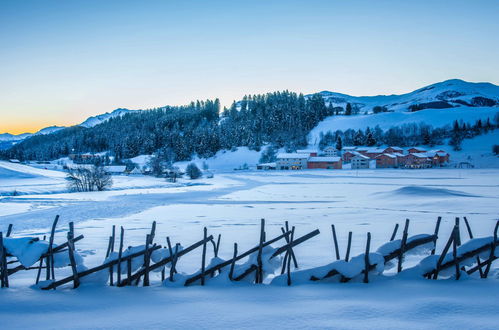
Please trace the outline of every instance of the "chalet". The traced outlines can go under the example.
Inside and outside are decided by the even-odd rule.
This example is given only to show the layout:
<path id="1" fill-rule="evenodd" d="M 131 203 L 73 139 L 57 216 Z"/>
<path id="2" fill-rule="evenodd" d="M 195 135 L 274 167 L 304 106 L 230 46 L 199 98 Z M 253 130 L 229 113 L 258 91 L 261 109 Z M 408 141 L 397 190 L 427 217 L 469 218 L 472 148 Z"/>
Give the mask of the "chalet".
<path id="1" fill-rule="evenodd" d="M 140 175 L 143 173 L 136 167 L 135 167 L 127 173 L 130 175 Z"/>
<path id="2" fill-rule="evenodd" d="M 369 168 L 369 166 L 370 158 L 361 154 L 357 154 L 351 158 L 351 168 L 354 169 L 365 169 Z"/>
<path id="3" fill-rule="evenodd" d="M 276 170 L 276 163 L 274 162 L 272 163 L 265 163 L 257 164 L 257 170 Z"/>
<path id="4" fill-rule="evenodd" d="M 330 146 L 323 148 L 323 152 L 326 157 L 337 157 L 338 155 L 338 150 L 334 147 Z"/>
<path id="5" fill-rule="evenodd" d="M 360 154 L 356 151 L 352 150 L 348 150 L 348 151 L 343 152 L 342 157 L 343 162 L 349 163 L 354 156 L 358 155 Z"/>
<path id="6" fill-rule="evenodd" d="M 307 168 L 310 169 L 342 169 L 342 161 L 340 157 L 310 157 L 308 160 L 307 164 Z"/>
<path id="7" fill-rule="evenodd" d="M 409 154 L 419 153 L 423 153 L 427 151 L 426 150 L 421 148 L 416 147 L 412 147 L 407 150 Z"/>
<path id="8" fill-rule="evenodd" d="M 450 155 L 446 152 L 443 150 L 439 149 L 437 150 L 432 150 L 427 152 L 426 154 L 431 158 L 432 164 L 434 166 L 443 166 L 448 163 L 449 163 Z"/>
<path id="9" fill-rule="evenodd" d="M 306 153 L 279 153 L 277 156 L 276 169 L 281 170 L 299 170 L 307 168 L 307 161 L 310 155 Z"/>
<path id="10" fill-rule="evenodd" d="M 396 155 L 388 153 L 383 153 L 383 154 L 376 156 L 375 161 L 376 159 L 376 168 L 395 168 L 398 166 L 397 157 Z"/>
<path id="11" fill-rule="evenodd" d="M 361 153 L 366 156 L 370 158 L 370 159 L 374 159 L 378 156 L 384 153 L 384 149 L 374 148 L 370 148 L 365 151 L 359 153 Z"/>
<path id="12" fill-rule="evenodd" d="M 9 159 L 9 162 L 12 163 L 19 163 L 21 162 L 17 159 Z"/>
<path id="13" fill-rule="evenodd" d="M 397 167 L 401 167 L 405 165 L 406 161 L 406 156 L 408 155 L 403 155 L 405 154 L 401 153 L 395 152 L 397 153 L 392 153 L 397 159 Z"/>
<path id="14" fill-rule="evenodd" d="M 425 153 L 411 153 L 405 156 L 405 167 L 408 168 L 428 168 L 432 167 L 432 161 L 430 157 Z"/>
<path id="15" fill-rule="evenodd" d="M 403 149 L 399 147 L 395 147 L 392 146 L 388 147 L 384 149 L 384 153 L 392 154 L 397 153 L 403 154 Z"/>

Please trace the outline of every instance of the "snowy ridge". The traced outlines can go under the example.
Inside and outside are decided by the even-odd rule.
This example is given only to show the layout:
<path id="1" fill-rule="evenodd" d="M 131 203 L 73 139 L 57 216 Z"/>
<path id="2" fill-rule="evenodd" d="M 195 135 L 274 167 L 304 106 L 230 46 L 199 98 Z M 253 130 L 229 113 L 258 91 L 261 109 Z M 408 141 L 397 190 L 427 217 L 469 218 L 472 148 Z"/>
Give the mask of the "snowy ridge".
<path id="1" fill-rule="evenodd" d="M 457 79 L 452 79 L 424 87 L 409 93 L 398 95 L 355 96 L 327 91 L 320 92 L 327 104 L 344 107 L 349 103 L 363 113 L 366 111 L 371 112 L 374 106 L 385 106 L 388 110 L 395 111 L 408 111 L 410 106 L 418 104 L 424 104 L 432 102 L 439 102 L 441 106 L 445 105 L 441 102 L 449 103 L 449 107 L 472 106 L 495 106 L 499 105 L 499 86 L 489 83 L 472 83 Z"/>
<path id="2" fill-rule="evenodd" d="M 119 108 L 115 110 L 110 113 L 107 112 L 103 114 L 95 116 L 90 117 L 82 123 L 78 125 L 86 128 L 93 127 L 106 121 L 112 118 L 119 117 L 131 112 L 139 111 L 141 110 L 132 110 Z"/>

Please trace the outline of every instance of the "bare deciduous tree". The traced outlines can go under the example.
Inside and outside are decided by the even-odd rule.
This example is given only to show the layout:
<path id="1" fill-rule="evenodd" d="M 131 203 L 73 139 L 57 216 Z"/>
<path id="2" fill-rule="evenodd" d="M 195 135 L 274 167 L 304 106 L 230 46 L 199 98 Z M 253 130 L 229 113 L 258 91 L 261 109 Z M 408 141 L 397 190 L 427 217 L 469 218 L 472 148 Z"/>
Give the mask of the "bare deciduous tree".
<path id="1" fill-rule="evenodd" d="M 97 166 L 93 165 L 91 166 L 81 166 L 73 168 L 69 168 L 67 171 L 67 175 L 66 179 L 68 182 L 68 188 L 73 191 L 81 192 L 88 191 L 103 191 L 112 186 L 112 176 L 101 166 Z"/>

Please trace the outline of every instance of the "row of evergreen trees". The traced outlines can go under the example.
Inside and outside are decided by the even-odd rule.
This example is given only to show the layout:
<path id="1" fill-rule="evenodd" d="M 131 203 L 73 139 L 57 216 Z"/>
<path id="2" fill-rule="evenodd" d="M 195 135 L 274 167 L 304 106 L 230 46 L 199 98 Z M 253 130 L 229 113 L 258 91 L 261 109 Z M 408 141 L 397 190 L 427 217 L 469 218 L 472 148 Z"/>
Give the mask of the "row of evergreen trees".
<path id="1" fill-rule="evenodd" d="M 65 129 L 49 135 L 40 135 L 34 136 L 12 147 L 1 155 L 5 158 L 14 158 L 22 160 L 49 160 L 80 153 L 109 151 L 116 161 L 142 154 L 152 154 L 158 151 L 168 154 L 168 159 L 177 161 L 188 160 L 195 154 L 201 157 L 210 157 L 220 150 L 241 146 L 247 146 L 258 151 L 262 145 L 270 143 L 279 147 L 295 148 L 306 145 L 308 132 L 322 120 L 335 113 L 335 109 L 326 105 L 322 97 L 318 94 L 308 97 L 287 91 L 261 95 L 245 96 L 242 101 L 233 103 L 231 107 L 220 112 L 219 100 L 198 101 L 185 106 L 165 107 L 127 114 L 109 120 L 94 127 L 86 128 L 77 126 Z"/>

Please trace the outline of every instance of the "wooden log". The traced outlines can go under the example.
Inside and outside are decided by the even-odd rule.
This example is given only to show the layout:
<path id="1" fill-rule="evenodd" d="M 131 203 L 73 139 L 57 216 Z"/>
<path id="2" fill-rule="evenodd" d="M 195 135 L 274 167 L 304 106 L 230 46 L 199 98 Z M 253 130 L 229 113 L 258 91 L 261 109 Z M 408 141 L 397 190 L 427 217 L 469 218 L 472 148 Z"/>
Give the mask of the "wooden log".
<path id="1" fill-rule="evenodd" d="M 55 273 L 53 265 L 54 261 L 53 252 L 53 247 L 55 231 L 59 217 L 57 214 L 52 225 L 51 232 L 49 240 L 48 253 L 47 251 L 46 266 L 47 266 L 46 271 L 46 280 L 50 280 L 51 276 L 55 281 Z"/>
<path id="2" fill-rule="evenodd" d="M 208 241 L 214 238 L 211 235 L 205 239 L 201 240 L 182 250 L 178 252 L 178 257 L 180 257 L 188 253 L 201 246 L 205 243 L 210 242 Z M 117 285 L 120 286 L 124 286 L 128 284 L 128 282 L 133 281 L 140 277 L 144 274 L 144 270 L 142 269 L 133 274 L 130 278 L 129 278 L 122 280 L 123 281 Z M 161 267 L 172 261 L 172 256 L 169 257 L 164 259 L 150 266 L 150 271 L 152 271 Z"/>
<path id="3" fill-rule="evenodd" d="M 396 224 L 393 231 L 391 236 L 390 241 L 393 241 L 395 239 L 399 226 L 399 225 L 397 222 Z"/>
<path id="4" fill-rule="evenodd" d="M 237 261 L 258 251 L 259 246 L 257 246 L 239 255 L 235 258 L 222 262 L 209 268 L 205 270 L 205 275 L 210 273 L 221 269 L 229 265 L 232 263 Z M 278 241 L 291 234 L 292 233 L 288 232 L 264 243 L 264 247 L 272 244 Z M 197 274 L 187 279 L 184 285 L 187 286 L 195 282 L 201 278 L 201 274 Z"/>
<path id="5" fill-rule="evenodd" d="M 473 234 L 469 223 L 467 217 L 463 217 L 467 230 L 468 234 L 470 239 L 474 239 Z M 484 276 L 483 271 L 481 267 L 478 268 L 480 277 L 483 278 Z M 477 265 L 479 265 L 481 261 L 479 256 L 476 257 Z"/>
<path id="6" fill-rule="evenodd" d="M 291 286 L 292 282 L 291 277 L 291 258 L 288 258 L 287 263 L 287 285 L 290 286 Z M 293 225 L 291 232 L 290 242 L 288 243 L 292 243 L 294 239 L 294 234 L 295 228 Z M 292 255 L 292 249 L 290 244 L 287 244 L 290 246 L 289 250 L 290 250 L 288 254 L 291 255 Z"/>
<path id="7" fill-rule="evenodd" d="M 70 229 L 67 235 L 68 249 L 68 253 L 72 271 L 73 273 L 73 287 L 74 289 L 78 288 L 80 284 L 74 253 L 75 248 L 74 245 L 73 241 L 74 235 L 74 231 L 73 222 L 70 222 L 69 225 Z"/>
<path id="8" fill-rule="evenodd" d="M 369 256 L 370 250 L 371 237 L 371 233 L 369 231 L 367 234 L 367 238 L 365 254 L 365 262 L 364 277 L 363 281 L 364 283 L 368 283 L 369 281 L 368 277 L 370 266 Z"/>
<path id="9" fill-rule="evenodd" d="M 255 271 L 258 271 L 258 266 L 254 264 L 253 264 L 248 268 L 247 268 L 243 273 L 238 276 L 234 278 L 234 281 L 239 281 L 243 279 L 250 274 Z"/>
<path id="10" fill-rule="evenodd" d="M 332 230 L 333 238 L 334 243 L 335 251 L 336 260 L 340 260 L 340 254 L 338 244 L 335 228 L 334 224 L 331 225 Z"/>
<path id="11" fill-rule="evenodd" d="M 455 231 L 457 230 L 457 226 L 455 225 L 451 234 L 437 262 L 436 268 L 433 274 L 433 278 L 435 281 L 438 277 L 438 274 L 440 270 L 441 265 L 450 247 L 456 236 L 455 235 Z"/>
<path id="12" fill-rule="evenodd" d="M 8 227 L 7 232 L 5 237 L 10 237 L 10 236 L 12 232 L 13 224 L 9 224 Z"/>
<path id="13" fill-rule="evenodd" d="M 405 245 L 405 250 L 406 252 L 415 248 L 422 245 L 426 244 L 435 240 L 437 238 L 433 235 L 425 237 L 418 239 L 413 240 Z M 397 249 L 388 254 L 384 256 L 384 262 L 385 264 L 398 257 L 400 253 L 400 249 Z M 328 278 L 337 275 L 342 275 L 334 269 L 333 269 L 324 276 L 325 277 L 319 278 L 311 275 L 310 281 L 316 281 Z M 344 277 L 341 282 L 347 282 L 352 279 Z M 375 265 L 371 265 L 371 269 L 370 270 L 374 269 Z"/>
<path id="14" fill-rule="evenodd" d="M 441 222 L 442 218 L 440 215 L 437 219 L 436 225 L 435 228 L 434 234 L 438 239 L 438 235 Z M 436 250 L 436 239 L 435 241 L 434 248 L 432 249 L 431 254 L 432 255 L 434 255 Z"/>
<path id="15" fill-rule="evenodd" d="M 122 268 L 121 270 L 122 259 L 124 240 L 124 230 L 123 226 L 120 226 L 120 237 L 118 254 L 117 271 L 117 280 L 118 284 L 121 280 L 121 278 Z M 146 246 L 146 251 L 148 250 L 148 246 Z"/>
<path id="16" fill-rule="evenodd" d="M 132 275 L 132 259 L 128 259 L 127 262 L 127 276 L 129 279 Z M 131 285 L 131 283 L 128 284 Z"/>
<path id="17" fill-rule="evenodd" d="M 221 234 L 219 234 L 216 242 L 213 240 L 209 241 L 211 242 L 213 246 L 213 251 L 215 259 L 217 256 L 218 258 L 219 245 L 220 247 Z"/>
<path id="18" fill-rule="evenodd" d="M 321 232 L 317 229 L 297 239 L 290 243 L 283 246 L 282 246 L 275 251 L 269 259 L 272 259 L 278 255 L 282 254 L 284 252 L 288 249 L 288 246 L 292 248 L 302 243 L 319 234 Z"/>
<path id="19" fill-rule="evenodd" d="M 292 249 L 288 249 L 285 254 L 281 270 L 281 276 L 287 270 L 289 262 L 294 254 Z M 290 238 L 286 237 L 286 243 L 291 243 L 294 239 L 294 232 L 295 227 L 293 225 L 291 232 Z M 280 229 L 283 230 L 283 228 Z M 285 232 L 284 230 L 283 233 Z"/>
<path id="20" fill-rule="evenodd" d="M 352 232 L 350 231 L 348 235 L 347 249 L 345 257 L 345 261 L 349 261 L 350 252 L 352 239 Z"/>
<path id="21" fill-rule="evenodd" d="M 406 219 L 405 225 L 402 238 L 401 243 L 400 251 L 398 259 L 398 266 L 397 271 L 399 274 L 402 270 L 403 256 L 405 252 L 405 247 L 407 240 L 408 235 L 409 219 Z"/>
<path id="22" fill-rule="evenodd" d="M 84 271 L 78 272 L 78 276 L 80 279 L 93 273 L 109 268 L 109 267 L 118 263 L 118 259 L 114 259 L 104 263 L 100 265 Z M 65 278 L 54 282 L 41 289 L 46 290 L 55 288 L 59 286 L 73 281 L 73 275 Z M 124 257 L 122 257 L 122 261 L 126 261 L 126 260 L 135 258 L 141 256 L 145 253 L 145 249 Z M 161 245 L 154 245 L 149 249 L 149 253 L 161 248 Z M 123 280 L 122 283 L 125 281 L 127 280 Z"/>
<path id="23" fill-rule="evenodd" d="M 265 221 L 262 217 L 261 222 L 260 232 L 259 247 L 257 257 L 257 269 L 255 281 L 256 284 L 263 283 L 263 265 L 262 258 L 263 246 L 265 239 L 264 229 L 265 225 Z"/>
<path id="24" fill-rule="evenodd" d="M 229 278 L 232 282 L 233 278 L 233 275 L 236 261 L 237 253 L 238 253 L 237 248 L 238 248 L 237 243 L 234 243 L 234 249 L 233 256 L 229 273 Z"/>

